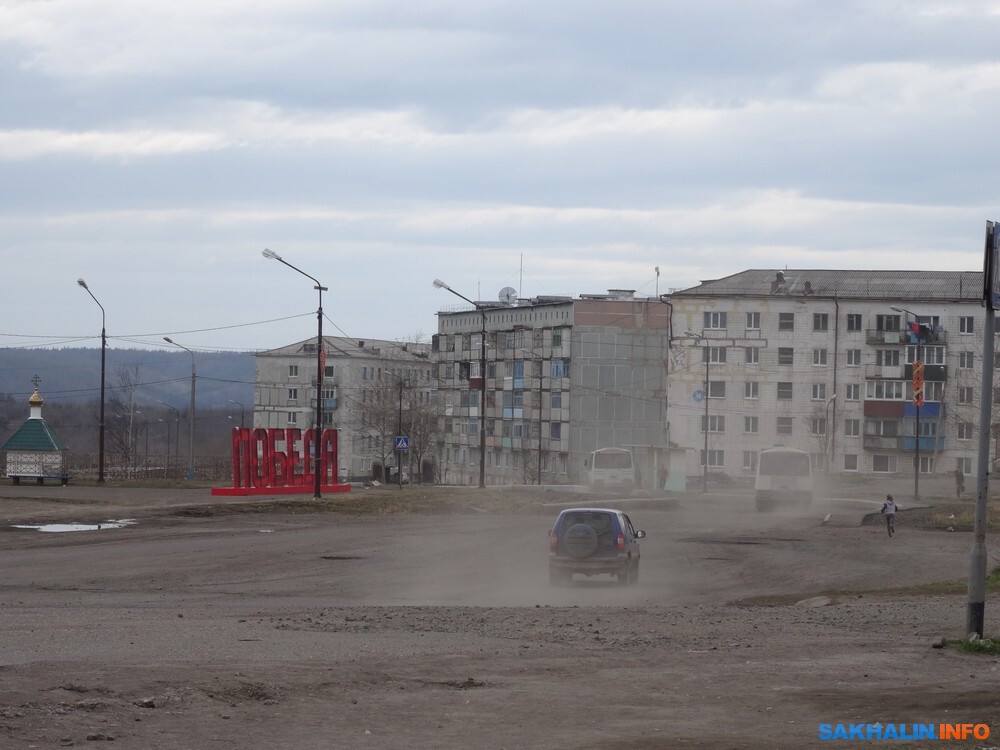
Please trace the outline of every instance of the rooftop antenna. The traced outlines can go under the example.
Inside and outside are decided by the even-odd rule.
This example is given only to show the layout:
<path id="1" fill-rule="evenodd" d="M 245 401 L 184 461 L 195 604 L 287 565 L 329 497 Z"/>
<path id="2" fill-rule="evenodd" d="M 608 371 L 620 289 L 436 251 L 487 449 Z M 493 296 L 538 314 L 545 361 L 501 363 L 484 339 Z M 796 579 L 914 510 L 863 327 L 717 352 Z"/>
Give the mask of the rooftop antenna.
<path id="1" fill-rule="evenodd" d="M 523 260 L 524 256 L 521 252 L 520 259 L 520 264 L 519 283 L 518 292 L 523 298 Z"/>
<path id="2" fill-rule="evenodd" d="M 655 266 L 654 268 L 656 276 L 656 296 L 658 299 L 659 295 L 658 290 L 658 286 L 660 274 L 660 268 L 659 266 Z"/>

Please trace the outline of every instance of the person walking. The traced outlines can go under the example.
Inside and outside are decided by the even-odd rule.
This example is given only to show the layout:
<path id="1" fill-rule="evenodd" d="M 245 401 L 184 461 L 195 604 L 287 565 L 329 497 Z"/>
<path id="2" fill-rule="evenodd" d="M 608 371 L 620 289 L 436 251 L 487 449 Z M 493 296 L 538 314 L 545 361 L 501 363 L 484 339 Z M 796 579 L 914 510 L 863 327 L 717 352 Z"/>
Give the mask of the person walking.
<path id="1" fill-rule="evenodd" d="M 893 537 L 895 530 L 895 516 L 898 508 L 891 494 L 886 496 L 886 499 L 880 511 L 885 516 L 887 532 L 889 537 Z"/>
<path id="2" fill-rule="evenodd" d="M 960 466 L 954 472 L 956 487 L 956 499 L 961 499 L 961 497 L 964 492 L 964 475 Z"/>

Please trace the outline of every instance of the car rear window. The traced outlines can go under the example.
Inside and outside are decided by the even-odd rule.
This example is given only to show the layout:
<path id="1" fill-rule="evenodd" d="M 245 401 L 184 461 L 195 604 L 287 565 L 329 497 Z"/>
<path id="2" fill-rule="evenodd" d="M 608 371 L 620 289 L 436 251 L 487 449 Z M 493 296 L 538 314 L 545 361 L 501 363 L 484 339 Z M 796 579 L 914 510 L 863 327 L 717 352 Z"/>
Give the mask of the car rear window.
<path id="1" fill-rule="evenodd" d="M 560 520 L 560 531 L 578 524 L 584 524 L 591 527 L 599 536 L 610 533 L 617 533 L 618 527 L 616 516 L 610 513 L 590 511 L 572 511 L 563 514 Z"/>

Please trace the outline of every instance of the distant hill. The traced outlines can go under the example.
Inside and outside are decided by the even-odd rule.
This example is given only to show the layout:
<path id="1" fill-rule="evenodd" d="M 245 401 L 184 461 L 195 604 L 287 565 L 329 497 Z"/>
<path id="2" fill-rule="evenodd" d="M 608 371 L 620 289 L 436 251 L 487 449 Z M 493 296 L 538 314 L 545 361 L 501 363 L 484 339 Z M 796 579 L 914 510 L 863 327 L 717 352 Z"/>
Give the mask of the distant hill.
<path id="1" fill-rule="evenodd" d="M 0 397 L 11 395 L 18 403 L 32 391 L 32 377 L 37 374 L 41 380 L 41 390 L 47 402 L 76 403 L 98 400 L 100 391 L 100 348 L 66 348 L 62 349 L 0 349 Z M 108 398 L 121 388 L 123 371 L 128 371 L 137 384 L 136 404 L 153 404 L 162 400 L 177 408 L 187 408 L 190 391 L 191 357 L 185 352 L 108 348 L 106 385 Z M 253 354 L 217 352 L 196 352 L 195 357 L 197 376 L 197 408 L 225 408 L 230 399 L 243 403 L 252 410 L 255 370 Z"/>

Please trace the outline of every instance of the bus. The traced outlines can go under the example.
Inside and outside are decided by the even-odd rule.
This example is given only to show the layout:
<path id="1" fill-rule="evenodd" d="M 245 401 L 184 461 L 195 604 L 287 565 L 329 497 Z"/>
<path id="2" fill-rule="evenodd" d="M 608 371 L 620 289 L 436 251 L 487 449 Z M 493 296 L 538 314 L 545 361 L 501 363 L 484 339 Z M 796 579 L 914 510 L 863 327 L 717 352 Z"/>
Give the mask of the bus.
<path id="1" fill-rule="evenodd" d="M 626 449 L 618 448 L 602 448 L 592 452 L 587 462 L 589 485 L 597 487 L 618 487 L 630 489 L 635 487 L 635 472 L 632 452 Z"/>
<path id="2" fill-rule="evenodd" d="M 812 468 L 809 454 L 801 450 L 779 446 L 761 451 L 759 455 L 755 481 L 755 503 L 758 511 L 768 510 L 776 501 L 792 501 L 807 505 L 812 502 L 814 492 Z"/>

